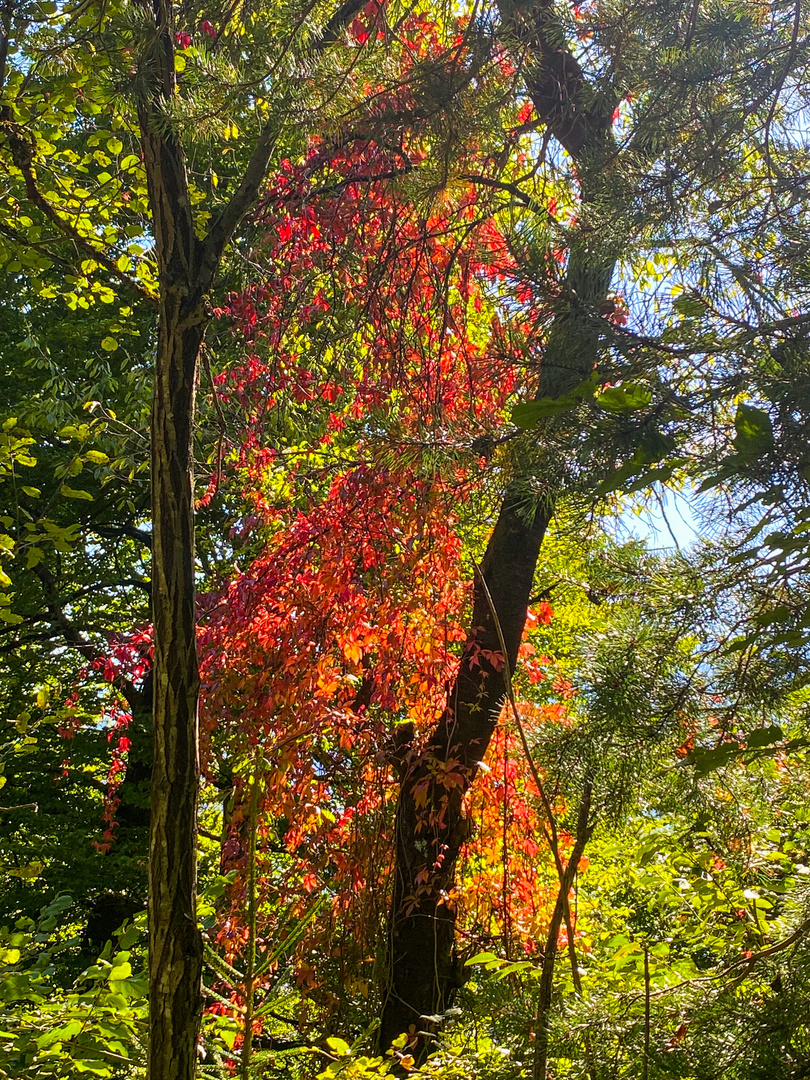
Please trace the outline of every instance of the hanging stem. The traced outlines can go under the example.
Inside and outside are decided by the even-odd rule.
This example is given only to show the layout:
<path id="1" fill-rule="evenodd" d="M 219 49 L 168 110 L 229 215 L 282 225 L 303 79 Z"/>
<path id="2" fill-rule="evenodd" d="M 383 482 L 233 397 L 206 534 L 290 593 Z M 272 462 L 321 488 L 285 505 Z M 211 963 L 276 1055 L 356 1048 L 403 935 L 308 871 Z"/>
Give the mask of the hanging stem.
<path id="1" fill-rule="evenodd" d="M 240 1070 L 240 1080 L 249 1080 L 252 1047 L 257 953 L 257 916 L 256 871 L 259 789 L 259 756 L 257 752 L 251 779 L 251 791 L 249 811 L 249 845 L 247 894 L 248 950 L 245 980 L 245 1008 Z"/>
<path id="2" fill-rule="evenodd" d="M 645 1012 L 644 1045 L 642 1069 L 642 1080 L 648 1080 L 649 1070 L 650 1034 L 650 989 L 649 956 L 648 946 L 645 941 L 644 950 L 644 974 L 645 996 Z"/>
<path id="3" fill-rule="evenodd" d="M 502 886 L 503 921 L 506 959 L 511 959 L 510 952 L 509 884 L 508 822 L 509 807 L 508 790 L 508 744 L 506 728 L 503 728 L 503 752 L 504 756 L 503 779 L 503 812 L 502 835 L 502 865 L 503 869 Z"/>
<path id="4" fill-rule="evenodd" d="M 548 1048 L 548 1025 L 558 938 L 563 920 L 566 926 L 573 979 L 576 991 L 580 995 L 582 990 L 573 938 L 573 927 L 568 896 L 573 884 L 582 854 L 595 825 L 590 818 L 593 784 L 591 774 L 587 776 L 579 807 L 575 843 L 567 864 L 563 866 L 556 823 L 551 804 L 532 756 L 526 735 L 518 713 L 507 652 L 499 620 L 488 588 L 480 568 L 475 566 L 490 609 L 503 654 L 503 673 L 505 687 L 526 760 L 542 801 L 547 820 L 546 836 L 554 858 L 560 885 L 549 928 L 542 970 L 535 1022 L 535 1049 L 533 1065 L 533 1080 L 545 1080 Z M 589 1073 L 594 1076 L 594 1070 L 590 1044 L 588 1042 Z"/>

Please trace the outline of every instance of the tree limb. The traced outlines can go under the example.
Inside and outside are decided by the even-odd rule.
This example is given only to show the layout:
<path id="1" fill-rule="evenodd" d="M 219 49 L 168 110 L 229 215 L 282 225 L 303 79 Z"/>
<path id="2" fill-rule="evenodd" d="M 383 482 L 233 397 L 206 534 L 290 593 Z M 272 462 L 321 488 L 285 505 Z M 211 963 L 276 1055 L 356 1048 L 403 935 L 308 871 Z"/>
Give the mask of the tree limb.
<path id="1" fill-rule="evenodd" d="M 517 0 L 499 0 L 498 6 L 505 31 L 525 53 L 523 80 L 540 119 L 576 162 L 598 150 L 607 150 L 613 147 L 610 125 L 615 103 L 596 92 L 589 83 L 580 65 L 567 47 L 563 30 L 555 16 L 552 4 L 545 0 L 541 3 L 528 5 Z"/>
<path id="2" fill-rule="evenodd" d="M 202 244 L 202 253 L 200 269 L 200 282 L 204 290 L 210 287 L 225 249 L 235 230 L 245 215 L 256 203 L 278 135 L 274 128 L 274 118 L 270 117 L 263 127 L 241 181 L 229 201 L 214 219 Z M 364 5 L 363 0 L 345 0 L 328 21 L 320 37 L 307 51 L 314 56 L 336 41 L 339 34 L 362 9 Z"/>
<path id="3" fill-rule="evenodd" d="M 22 175 L 28 200 L 52 223 L 64 237 L 105 269 L 114 279 L 128 287 L 153 306 L 157 306 L 157 297 L 134 278 L 119 269 L 115 260 L 82 235 L 64 218 L 39 189 L 33 170 L 33 147 L 22 134 L 19 126 L 11 120 L 8 108 L 4 108 L 0 120 L 0 130 L 4 130 L 10 146 L 13 163 Z M 10 235 L 12 230 L 4 228 L 5 235 Z"/>

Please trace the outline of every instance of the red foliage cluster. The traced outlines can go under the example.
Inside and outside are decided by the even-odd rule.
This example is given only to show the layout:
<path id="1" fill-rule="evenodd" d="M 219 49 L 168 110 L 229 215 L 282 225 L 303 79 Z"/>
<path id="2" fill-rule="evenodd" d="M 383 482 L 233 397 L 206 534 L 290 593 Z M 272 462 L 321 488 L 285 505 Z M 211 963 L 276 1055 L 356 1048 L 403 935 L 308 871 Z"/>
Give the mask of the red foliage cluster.
<path id="1" fill-rule="evenodd" d="M 76 675 L 75 687 L 86 685 L 101 676 L 105 683 L 119 692 L 125 683 L 137 686 L 149 670 L 154 648 L 151 626 L 132 631 L 126 638 L 117 637 L 110 640 L 107 652 L 85 665 Z M 102 853 L 109 851 L 115 840 L 117 823 L 115 817 L 120 801 L 120 788 L 125 776 L 127 756 L 132 743 L 127 733 L 132 715 L 117 692 L 101 705 L 100 722 L 107 727 L 107 742 L 112 745 L 102 817 L 103 831 L 101 840 L 93 842 L 93 846 Z M 79 718 L 79 691 L 75 688 L 65 701 L 65 715 L 58 729 L 61 736 L 68 741 L 74 737 L 82 722 Z M 68 757 L 63 763 L 63 774 L 67 775 L 70 762 Z"/>
<path id="2" fill-rule="evenodd" d="M 244 915 L 250 833 L 256 824 L 262 939 L 277 941 L 317 902 L 322 905 L 308 935 L 293 935 L 298 982 L 317 997 L 318 970 L 333 962 L 355 985 L 383 919 L 389 883 L 396 776 L 405 741 L 426 739 L 446 705 L 469 615 L 465 551 L 483 543 L 488 465 L 497 458 L 497 433 L 522 382 L 543 321 L 530 284 L 517 280 L 515 261 L 486 200 L 492 189 L 460 181 L 414 198 L 406 184 L 427 156 L 407 71 L 426 56 L 456 62 L 465 42 L 464 27 L 447 53 L 431 21 L 415 14 L 398 28 L 403 50 L 403 78 L 397 89 L 364 88 L 378 115 L 411 115 L 410 125 L 378 139 L 372 125 L 347 137 L 314 138 L 301 162 L 282 161 L 256 221 L 263 236 L 254 253 L 264 278 L 215 312 L 244 344 L 242 359 L 214 379 L 220 406 L 241 416 L 244 434 L 229 463 L 250 511 L 233 527 L 234 548 L 254 553 L 221 589 L 201 600 L 200 642 L 204 770 L 218 785 L 231 784 L 221 870 L 236 872 L 220 911 L 219 940 L 228 958 L 238 958 L 248 935 Z M 540 834 L 534 788 L 525 780 L 515 739 L 503 728 L 489 751 L 490 769 L 471 797 L 470 812 L 481 828 L 464 855 L 465 876 L 457 899 L 466 926 L 485 937 L 495 924 L 529 950 L 538 933 L 547 896 L 537 858 Z M 387 33 L 382 7 L 372 0 L 349 29 L 358 44 Z M 250 775 L 263 780 L 257 822 L 252 822 Z M 485 173 L 492 159 L 471 149 L 471 171 Z M 528 658 L 530 683 L 544 679 L 542 660 Z M 494 64 L 497 79 L 514 76 L 505 54 Z M 218 474 L 201 501 L 214 497 Z M 518 125 L 532 115 L 524 105 Z"/>
<path id="3" fill-rule="evenodd" d="M 262 553 L 217 595 L 206 598 L 201 639 L 206 759 L 212 771 L 261 757 L 264 787 L 258 822 L 259 877 L 269 937 L 280 912 L 303 914 L 315 895 L 329 895 L 329 913 L 317 919 L 318 953 L 352 969 L 381 928 L 387 889 L 399 732 L 425 739 L 442 713 L 462 642 L 469 599 L 461 539 L 493 445 L 488 445 L 520 383 L 534 321 L 529 288 L 521 287 L 520 306 L 501 302 L 515 267 L 505 239 L 470 184 L 443 195 L 426 212 L 399 200 L 391 178 L 406 175 L 412 163 L 369 139 L 333 150 L 314 142 L 307 160 L 295 166 L 285 161 L 264 205 L 266 281 L 235 297 L 219 313 L 246 343 L 244 361 L 216 378 L 222 407 L 237 403 L 249 422 L 235 465 L 253 510 L 234 538 L 267 536 Z M 538 928 L 537 820 L 511 742 L 495 741 L 493 776 L 507 770 L 503 793 L 485 783 L 475 805 L 487 820 L 469 862 L 492 859 L 487 837 L 507 809 L 508 848 L 500 844 L 498 860 L 510 859 L 510 899 L 499 917 L 492 870 L 470 872 L 463 889 L 471 926 L 487 903 L 516 938 L 529 943 Z M 219 940 L 229 956 L 237 956 L 248 934 L 242 918 L 250 824 L 245 770 L 238 769 L 222 869 L 237 870 Z M 317 966 L 307 962 L 312 936 L 298 945 L 298 978 L 315 995 Z M 285 443 L 285 418 L 292 414 L 310 435 L 306 448 Z"/>

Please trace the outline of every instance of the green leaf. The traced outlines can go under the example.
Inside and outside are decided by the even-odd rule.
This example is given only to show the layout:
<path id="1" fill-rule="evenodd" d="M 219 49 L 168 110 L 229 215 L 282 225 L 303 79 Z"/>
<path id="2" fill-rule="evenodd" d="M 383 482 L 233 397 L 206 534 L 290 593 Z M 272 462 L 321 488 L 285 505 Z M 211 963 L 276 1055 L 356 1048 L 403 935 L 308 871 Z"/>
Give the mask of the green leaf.
<path id="1" fill-rule="evenodd" d="M 469 966 L 478 963 L 484 963 L 499 959 L 493 952 L 483 952 L 475 955 L 465 962 L 465 966 Z"/>
<path id="2" fill-rule="evenodd" d="M 6 871 L 9 877 L 14 877 L 26 880 L 33 880 L 40 876 L 43 869 L 43 863 L 35 861 L 21 867 Z"/>
<path id="3" fill-rule="evenodd" d="M 127 961 L 120 963 L 115 963 L 109 974 L 108 978 L 110 982 L 118 980 L 128 979 L 132 974 L 132 969 L 131 964 Z"/>
<path id="4" fill-rule="evenodd" d="M 781 741 L 785 738 L 782 728 L 776 724 L 771 726 L 760 728 L 753 731 L 746 737 L 747 748 L 751 749 L 768 746 Z"/>
<path id="5" fill-rule="evenodd" d="M 743 403 L 739 405 L 735 417 L 736 437 L 734 441 L 735 450 L 746 457 L 757 457 L 771 449 L 774 442 L 773 428 L 769 414 L 764 410 Z"/>
<path id="6" fill-rule="evenodd" d="M 33 546 L 28 549 L 26 556 L 26 569 L 32 569 L 44 561 L 44 553 L 39 547 Z"/>
<path id="7" fill-rule="evenodd" d="M 680 295 L 673 303 L 673 309 L 679 314 L 685 317 L 692 318 L 700 318 L 706 313 L 707 307 L 705 303 L 697 297 L 686 295 Z"/>
<path id="8" fill-rule="evenodd" d="M 533 427 L 539 419 L 560 414 L 571 409 L 582 399 L 590 394 L 596 384 L 596 376 L 592 375 L 567 394 L 557 397 L 546 397 L 520 403 L 513 408 L 511 419 L 516 426 L 527 429 Z"/>
<path id="9" fill-rule="evenodd" d="M 224 1044 L 229 1050 L 233 1050 L 239 1032 L 230 1027 L 218 1026 L 218 1033 Z"/>
<path id="10" fill-rule="evenodd" d="M 645 428 L 640 437 L 637 450 L 634 456 L 636 460 L 651 464 L 656 464 L 673 451 L 677 445 L 677 440 L 671 436 L 663 433 L 654 428 Z"/>
<path id="11" fill-rule="evenodd" d="M 121 140 L 115 137 L 113 137 L 106 142 L 107 149 L 111 154 L 116 155 L 120 154 L 123 149 L 123 144 Z"/>
<path id="12" fill-rule="evenodd" d="M 117 350 L 118 346 L 118 341 L 114 338 L 110 336 L 105 336 L 101 342 L 101 347 L 108 352 L 113 352 Z"/>
<path id="13" fill-rule="evenodd" d="M 351 1049 L 348 1043 L 339 1038 L 333 1037 L 328 1037 L 326 1040 L 327 1046 L 338 1056 L 343 1057 L 349 1055 Z"/>
<path id="14" fill-rule="evenodd" d="M 88 1073 L 99 1076 L 105 1077 L 109 1077 L 113 1075 L 113 1066 L 99 1059 L 78 1059 L 74 1058 L 71 1064 L 74 1069 L 80 1073 Z"/>
<path id="15" fill-rule="evenodd" d="M 70 1040 L 82 1030 L 83 1026 L 82 1022 L 78 1021 L 71 1021 L 64 1025 L 50 1030 L 37 1038 L 36 1042 L 39 1049 L 47 1047 L 56 1042 L 60 1042 Z"/>
<path id="16" fill-rule="evenodd" d="M 610 387 L 602 391 L 596 398 L 597 403 L 603 408 L 609 411 L 618 413 L 634 411 L 648 406 L 652 399 L 652 393 L 650 389 L 640 384 L 627 383 L 621 386 Z"/>
<path id="17" fill-rule="evenodd" d="M 512 423 L 521 428 L 528 429 L 534 426 L 539 419 L 559 414 L 569 410 L 575 405 L 576 401 L 567 396 L 559 398 L 543 398 L 517 404 L 513 409 L 511 419 Z"/>
<path id="18" fill-rule="evenodd" d="M 732 757 L 740 752 L 739 747 L 731 744 L 725 744 L 711 749 L 696 748 L 693 752 L 690 759 L 699 775 L 705 775 L 727 764 Z"/>
<path id="19" fill-rule="evenodd" d="M 500 969 L 494 977 L 495 982 L 501 981 L 511 974 L 521 972 L 530 972 L 539 975 L 541 970 L 529 961 L 520 961 L 511 963 Z"/>
<path id="20" fill-rule="evenodd" d="M 93 496 L 88 492 L 78 489 L 73 489 L 66 485 L 62 485 L 60 491 L 63 497 L 88 501 L 93 501 Z"/>

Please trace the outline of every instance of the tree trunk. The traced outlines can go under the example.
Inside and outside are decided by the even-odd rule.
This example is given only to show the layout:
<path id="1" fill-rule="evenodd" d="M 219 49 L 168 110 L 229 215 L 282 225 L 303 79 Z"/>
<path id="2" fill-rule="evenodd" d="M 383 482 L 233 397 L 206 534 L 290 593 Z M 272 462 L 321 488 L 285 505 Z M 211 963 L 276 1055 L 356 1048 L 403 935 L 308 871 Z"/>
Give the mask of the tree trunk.
<path id="1" fill-rule="evenodd" d="M 129 691 L 126 696 L 131 716 L 126 735 L 130 740 L 124 779 L 119 789 L 119 803 L 116 815 L 119 825 L 116 842 L 126 842 L 130 833 L 133 837 L 133 847 L 141 847 L 146 857 L 147 842 L 144 834 L 149 824 L 150 784 L 153 766 L 153 673 L 151 669 L 144 675 L 141 687 Z"/>
<path id="2" fill-rule="evenodd" d="M 542 540 L 553 514 L 553 495 L 531 515 L 521 503 L 519 475 L 508 491 L 475 583 L 473 619 L 456 680 L 449 694 L 447 708 L 425 752 L 408 756 L 403 764 L 396 821 L 396 863 L 379 1044 L 384 1051 L 403 1032 L 408 1033 L 407 1049 L 420 1061 L 426 1058 L 429 1034 L 435 1031 L 462 980 L 463 968 L 455 949 L 455 912 L 452 896 L 457 858 L 469 831 L 462 803 L 488 747 L 505 694 L 501 644 L 491 607 L 497 612 L 510 672 L 514 671 Z M 507 38 L 520 46 L 524 82 L 540 119 L 569 153 L 578 167 L 583 208 L 597 203 L 609 188 L 612 161 L 616 148 L 609 129 L 614 105 L 593 93 L 575 57 L 563 48 L 565 37 L 549 4 L 518 5 L 512 0 L 500 0 L 499 8 Z M 600 331 L 597 313 L 608 292 L 615 263 L 615 237 L 597 238 L 586 219 L 572 241 L 559 310 L 551 327 L 543 360 L 541 395 L 560 397 L 591 376 L 599 354 Z"/>
<path id="3" fill-rule="evenodd" d="M 193 1080 L 196 1073 L 197 1045 L 202 1009 L 202 941 L 196 918 L 196 884 L 197 808 L 200 765 L 198 719 L 199 677 L 196 644 L 193 473 L 193 425 L 198 362 L 207 319 L 204 297 L 212 282 L 218 259 L 209 274 L 200 274 L 205 251 L 196 234 L 183 146 L 165 111 L 176 92 L 172 12 L 163 0 L 154 0 L 156 32 L 144 63 L 149 89 L 139 102 L 139 123 L 158 267 L 159 315 L 151 426 L 151 465 L 153 533 L 152 598 L 155 646 L 153 668 L 154 763 L 151 788 L 148 911 L 149 939 L 149 1080 Z"/>
<path id="4" fill-rule="evenodd" d="M 152 421 L 153 566 L 154 654 L 154 759 L 151 794 L 149 889 L 150 1038 L 148 1075 L 151 1080 L 192 1080 L 196 1071 L 197 1043 L 201 1011 L 202 942 L 196 919 L 196 840 L 199 769 L 198 704 L 194 570 L 192 447 L 195 385 L 198 358 L 205 325 L 204 308 L 199 301 L 189 305 L 184 289 L 164 287 L 162 291 Z"/>
<path id="5" fill-rule="evenodd" d="M 206 296 L 212 287 L 225 250 L 244 215 L 255 206 L 276 141 L 275 112 L 261 130 L 239 184 L 200 240 L 195 226 L 183 145 L 170 111 L 176 92 L 173 8 L 166 0 L 151 0 L 155 29 L 141 58 L 142 91 L 138 103 L 138 118 L 158 265 L 159 321 L 152 419 L 153 609 L 155 635 L 154 676 L 154 764 L 150 809 L 149 928 L 149 978 L 150 1010 L 148 1080 L 193 1080 L 196 1071 L 197 1041 L 203 1003 L 201 991 L 202 941 L 196 922 L 196 852 L 199 770 L 198 695 L 199 679 L 196 650 L 193 491 L 193 419 L 198 362 L 207 319 Z M 360 8 L 360 0 L 346 0 L 329 21 L 315 52 L 327 46 Z"/>
<path id="6" fill-rule="evenodd" d="M 506 646 L 509 669 L 513 671 L 524 626 L 536 562 L 552 512 L 550 504 L 531 511 L 514 490 L 508 493 L 491 537 L 475 584 L 472 628 L 465 647 L 458 675 L 443 718 L 425 752 L 405 760 L 396 823 L 396 870 L 390 929 L 388 982 L 381 1021 L 380 1045 L 386 1049 L 399 1034 L 410 1031 L 409 1047 L 421 1059 L 427 1047 L 417 1031 L 434 1031 L 440 1021 L 425 1019 L 445 1011 L 461 981 L 462 969 L 455 950 L 455 911 L 451 896 L 457 857 L 469 831 L 462 806 L 463 796 L 473 781 L 494 732 L 505 690 L 500 634 Z M 490 598 L 497 614 L 500 632 L 491 611 Z"/>
<path id="7" fill-rule="evenodd" d="M 455 951 L 455 909 L 451 898 L 458 855 L 470 831 L 463 810 L 463 798 L 474 779 L 494 732 L 506 690 L 501 641 L 502 635 L 509 672 L 514 672 L 541 545 L 555 508 L 550 496 L 531 513 L 518 478 L 508 491 L 475 581 L 472 623 L 455 683 L 450 692 L 445 713 L 425 751 L 404 759 L 396 821 L 396 868 L 389 931 L 389 949 L 379 1043 L 383 1050 L 400 1034 L 410 1031 L 409 1046 L 419 1061 L 427 1055 L 427 1042 L 418 1032 L 434 1032 L 463 979 L 463 966 Z M 574 300 L 559 313 L 549 334 L 543 368 L 543 393 L 562 397 L 590 375 L 599 353 L 599 326 L 592 313 L 608 292 L 613 265 L 597 258 L 585 243 L 572 246 L 566 283 Z"/>

